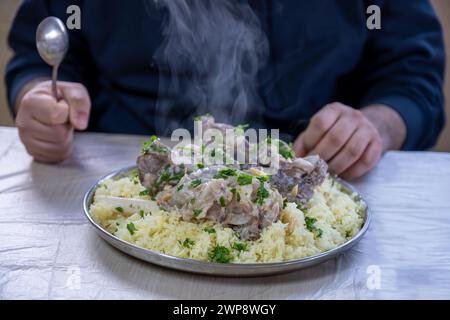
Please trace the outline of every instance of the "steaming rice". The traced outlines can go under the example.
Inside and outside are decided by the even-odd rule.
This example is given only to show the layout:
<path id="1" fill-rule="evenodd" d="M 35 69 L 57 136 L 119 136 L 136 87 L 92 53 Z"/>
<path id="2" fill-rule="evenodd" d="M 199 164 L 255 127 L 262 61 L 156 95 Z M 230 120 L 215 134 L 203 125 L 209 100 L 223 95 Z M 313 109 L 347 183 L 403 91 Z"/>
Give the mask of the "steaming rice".
<path id="1" fill-rule="evenodd" d="M 145 189 L 136 177 L 126 177 L 116 180 L 107 180 L 96 190 L 93 204 L 90 208 L 90 213 L 94 220 L 109 232 L 121 239 L 145 248 L 178 257 L 217 262 L 250 263 L 277 262 L 291 260 L 313 255 L 332 249 L 354 237 L 361 228 L 363 220 L 360 214 L 365 205 L 354 196 L 341 191 L 339 184 L 328 177 L 323 184 L 317 187 L 308 210 L 299 210 L 294 203 L 287 203 L 281 214 L 281 220 L 264 229 L 257 240 L 242 241 L 232 229 L 208 222 L 195 223 L 183 221 L 180 214 L 176 211 L 170 212 L 162 210 L 147 196 L 142 193 Z M 127 214 L 122 207 L 113 207 L 101 200 L 106 197 L 145 199 L 145 207 L 134 205 Z"/>

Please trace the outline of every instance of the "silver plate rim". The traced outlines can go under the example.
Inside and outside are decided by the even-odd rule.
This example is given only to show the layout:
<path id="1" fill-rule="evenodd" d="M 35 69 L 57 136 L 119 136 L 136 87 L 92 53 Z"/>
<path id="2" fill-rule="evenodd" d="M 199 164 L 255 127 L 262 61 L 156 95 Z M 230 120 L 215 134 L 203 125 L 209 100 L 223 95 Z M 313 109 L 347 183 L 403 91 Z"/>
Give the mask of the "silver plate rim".
<path id="1" fill-rule="evenodd" d="M 365 212 L 364 223 L 360 231 L 351 239 L 335 248 L 316 255 L 282 262 L 266 263 L 231 263 L 225 264 L 206 262 L 188 258 L 181 258 L 150 250 L 127 242 L 113 235 L 104 229 L 94 221 L 89 212 L 89 207 L 92 203 L 94 194 L 99 185 L 105 180 L 125 175 L 135 169 L 137 165 L 131 165 L 112 172 L 101 177 L 88 189 L 83 198 L 83 210 L 84 214 L 88 220 L 93 226 L 98 235 L 110 244 L 121 251 L 134 257 L 160 266 L 186 272 L 215 276 L 236 277 L 251 277 L 266 276 L 291 272 L 319 264 L 340 255 L 351 248 L 360 241 L 363 236 L 368 230 L 372 220 L 372 214 L 367 202 L 361 194 L 349 183 L 339 178 L 333 178 L 339 183 L 349 192 L 355 193 L 361 198 L 364 203 L 366 208 Z"/>

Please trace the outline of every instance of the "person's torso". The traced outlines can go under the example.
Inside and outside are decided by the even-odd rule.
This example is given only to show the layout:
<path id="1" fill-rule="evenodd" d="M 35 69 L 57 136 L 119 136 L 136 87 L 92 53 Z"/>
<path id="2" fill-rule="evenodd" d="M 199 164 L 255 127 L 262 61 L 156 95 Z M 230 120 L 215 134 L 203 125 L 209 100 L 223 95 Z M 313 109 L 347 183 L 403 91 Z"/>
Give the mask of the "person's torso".
<path id="1" fill-rule="evenodd" d="M 357 103 L 357 99 L 352 100 L 350 90 L 352 81 L 358 81 L 351 75 L 360 60 L 367 36 L 365 6 L 363 1 L 357 0 L 345 1 L 323 0 L 308 1 L 288 0 L 256 0 L 250 2 L 260 20 L 261 25 L 268 39 L 269 55 L 267 63 L 261 70 L 258 77 L 258 91 L 263 103 L 264 122 L 259 126 L 278 127 L 286 132 L 297 119 L 308 119 L 324 105 L 336 100 L 349 103 Z M 96 131 L 147 134 L 154 133 L 158 127 L 154 122 L 169 121 L 185 121 L 186 117 L 193 117 L 192 109 L 181 107 L 171 116 L 175 119 L 161 119 L 156 116 L 156 107 L 158 100 L 168 98 L 158 94 L 160 71 L 154 57 L 163 40 L 162 29 L 164 14 L 148 0 L 125 1 L 121 0 L 82 1 L 82 25 L 81 32 L 96 67 L 96 81 L 99 87 L 91 91 L 93 106 L 90 129 Z"/>

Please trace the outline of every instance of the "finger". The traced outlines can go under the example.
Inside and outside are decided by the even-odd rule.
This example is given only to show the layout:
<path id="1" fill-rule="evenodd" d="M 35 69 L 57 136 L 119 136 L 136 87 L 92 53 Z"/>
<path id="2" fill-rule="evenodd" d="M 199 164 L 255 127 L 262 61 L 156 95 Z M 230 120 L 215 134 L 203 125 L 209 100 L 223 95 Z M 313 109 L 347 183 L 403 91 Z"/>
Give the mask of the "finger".
<path id="1" fill-rule="evenodd" d="M 20 139 L 23 143 L 28 153 L 40 162 L 53 163 L 59 162 L 67 158 L 70 154 L 72 146 L 72 139 L 70 136 L 65 142 L 56 144 L 52 143 L 45 142 L 31 136 L 31 132 L 24 130 L 19 130 L 19 135 Z"/>
<path id="2" fill-rule="evenodd" d="M 370 133 L 364 128 L 360 128 L 354 133 L 342 149 L 335 157 L 331 159 L 329 163 L 329 167 L 332 172 L 337 175 L 341 174 L 355 163 L 362 155 L 370 142 Z"/>
<path id="3" fill-rule="evenodd" d="M 87 91 L 84 86 L 77 84 L 68 84 L 64 83 L 61 85 L 62 93 L 64 98 L 67 102 L 69 106 L 70 114 L 70 122 L 75 129 L 79 130 L 83 130 L 87 128 L 91 106 L 91 102 Z"/>
<path id="4" fill-rule="evenodd" d="M 30 153 L 33 157 L 33 158 L 36 162 L 48 164 L 57 164 L 62 162 L 66 160 L 71 157 L 70 156 L 72 151 L 70 150 L 65 153 L 64 154 L 55 156 L 56 155 L 40 154 L 34 154 Z"/>
<path id="5" fill-rule="evenodd" d="M 31 117 L 36 120 L 46 125 L 57 125 L 66 123 L 68 119 L 69 115 L 69 108 L 67 103 L 62 100 L 58 102 L 52 97 L 48 95 L 42 94 L 34 94 L 31 98 L 27 98 L 23 103 L 23 107 L 30 110 Z"/>
<path id="6" fill-rule="evenodd" d="M 352 166 L 343 173 L 342 176 L 345 179 L 351 180 L 359 177 L 371 170 L 376 164 L 379 160 L 381 156 L 381 144 L 373 142 L 371 142 L 367 147 L 360 159 Z"/>
<path id="7" fill-rule="evenodd" d="M 51 125 L 45 125 L 35 120 L 31 120 L 29 126 L 26 130 L 29 130 L 31 136 L 39 140 L 51 143 L 61 143 L 69 139 L 73 139 L 73 128 L 68 124 L 49 126 Z"/>
<path id="8" fill-rule="evenodd" d="M 303 157 L 306 155 L 306 151 L 304 145 L 304 133 L 301 133 L 297 138 L 294 143 L 293 148 L 294 152 L 296 153 L 297 157 Z"/>
<path id="9" fill-rule="evenodd" d="M 332 158 L 341 150 L 358 128 L 359 122 L 354 121 L 353 117 L 351 117 L 344 115 L 339 118 L 333 126 L 313 149 L 308 153 L 313 154 L 317 154 L 326 161 L 328 161 Z"/>
<path id="10" fill-rule="evenodd" d="M 334 124 L 338 119 L 341 112 L 335 104 L 331 104 L 326 106 L 314 116 L 312 117 L 309 125 L 304 133 L 303 142 L 304 149 L 308 152 L 308 151 L 313 149 L 314 147 Z"/>
<path id="11" fill-rule="evenodd" d="M 72 148 L 72 144 L 70 140 L 62 143 L 56 144 L 50 143 L 33 138 L 29 142 L 27 149 L 32 156 L 39 162 L 51 163 L 55 163 L 60 162 L 68 158 L 71 152 Z"/>

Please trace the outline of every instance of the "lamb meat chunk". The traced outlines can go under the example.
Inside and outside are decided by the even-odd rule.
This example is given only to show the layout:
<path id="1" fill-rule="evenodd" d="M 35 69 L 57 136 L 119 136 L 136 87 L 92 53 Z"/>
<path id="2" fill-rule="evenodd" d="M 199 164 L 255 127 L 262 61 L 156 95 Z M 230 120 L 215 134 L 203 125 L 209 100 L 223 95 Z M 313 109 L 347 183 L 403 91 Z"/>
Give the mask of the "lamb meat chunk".
<path id="1" fill-rule="evenodd" d="M 231 228 L 240 234 L 241 239 L 245 240 L 257 238 L 263 228 L 278 220 L 282 206 L 282 198 L 278 191 L 273 189 L 268 182 L 234 168 L 219 165 L 197 170 L 184 176 L 176 187 L 164 189 L 157 197 L 158 206 L 168 209 L 177 208 L 185 221 L 200 220 L 210 220 Z"/>
<path id="2" fill-rule="evenodd" d="M 227 152 L 232 159 L 238 160 L 242 159 L 245 160 L 246 155 L 248 155 L 250 146 L 249 142 L 245 136 L 237 131 L 235 130 L 238 128 L 228 124 L 222 123 L 217 123 L 214 117 L 208 114 L 198 117 L 202 124 L 202 130 L 203 134 L 210 129 L 214 129 L 220 131 L 225 138 L 227 131 L 232 131 L 234 135 L 234 139 L 226 140 L 232 144 L 227 146 L 225 142 L 222 146 L 224 152 Z M 206 141 L 205 145 L 209 145 L 213 141 Z M 238 165 L 237 161 L 234 165 Z"/>
<path id="3" fill-rule="evenodd" d="M 199 117 L 200 122 L 201 120 L 202 127 L 202 131 L 204 132 L 209 129 L 216 129 L 225 134 L 226 130 L 232 130 L 235 128 L 231 125 L 222 123 L 216 123 L 214 117 L 208 114 L 204 115 Z"/>
<path id="4" fill-rule="evenodd" d="M 137 158 L 137 164 L 139 175 L 140 180 L 142 185 L 147 188 L 152 188 L 156 183 L 160 175 L 166 166 L 172 164 L 170 156 L 169 148 L 163 145 L 159 140 L 154 140 L 151 145 L 153 148 L 148 148 L 143 150 L 143 154 Z"/>
<path id="5" fill-rule="evenodd" d="M 142 185 L 148 189 L 152 195 L 155 195 L 162 190 L 167 185 L 176 185 L 188 169 L 183 165 L 174 165 L 171 159 L 171 149 L 165 145 L 158 139 L 152 139 L 144 145 L 143 154 L 137 158 L 137 164 L 139 176 Z"/>
<path id="6" fill-rule="evenodd" d="M 318 156 L 310 156 L 305 158 L 296 158 L 292 161 L 280 160 L 280 167 L 277 174 L 273 175 L 271 181 L 273 185 L 283 196 L 288 202 L 294 202 L 298 204 L 302 207 L 306 207 L 309 201 L 313 197 L 315 187 L 323 183 L 327 174 L 328 167 L 325 161 Z"/>

